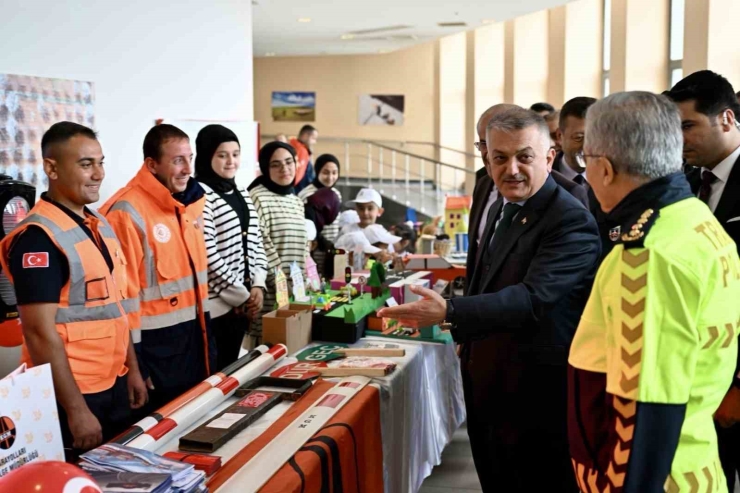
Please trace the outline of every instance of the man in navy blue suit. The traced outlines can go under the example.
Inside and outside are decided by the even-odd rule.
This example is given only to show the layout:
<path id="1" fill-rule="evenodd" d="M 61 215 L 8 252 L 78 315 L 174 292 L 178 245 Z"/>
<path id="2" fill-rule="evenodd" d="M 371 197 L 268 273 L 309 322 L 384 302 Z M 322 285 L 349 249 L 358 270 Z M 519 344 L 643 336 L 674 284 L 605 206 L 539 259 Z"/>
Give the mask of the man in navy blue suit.
<path id="1" fill-rule="evenodd" d="M 514 108 L 495 115 L 487 125 L 487 160 L 499 197 L 490 208 L 466 296 L 446 301 L 431 290 L 412 288 L 424 299 L 406 305 L 380 310 L 379 316 L 397 319 L 406 325 L 427 326 L 443 322 L 449 323 L 454 339 L 463 345 L 461 362 L 470 437 L 474 460 L 483 491 L 526 492 L 530 491 L 577 492 L 570 462 L 566 433 L 567 363 L 568 351 L 592 284 L 601 248 L 597 226 L 593 215 L 570 194 L 556 184 L 548 172 L 556 153 L 550 147 L 549 130 L 544 120 L 531 110 Z"/>

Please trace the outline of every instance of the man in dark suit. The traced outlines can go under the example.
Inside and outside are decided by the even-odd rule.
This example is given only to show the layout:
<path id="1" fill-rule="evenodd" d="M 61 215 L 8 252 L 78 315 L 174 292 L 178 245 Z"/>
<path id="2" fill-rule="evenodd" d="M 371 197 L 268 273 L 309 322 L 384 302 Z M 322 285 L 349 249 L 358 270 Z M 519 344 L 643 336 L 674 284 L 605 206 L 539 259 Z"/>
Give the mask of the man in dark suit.
<path id="1" fill-rule="evenodd" d="M 427 326 L 446 321 L 455 340 L 463 344 L 461 363 L 468 419 L 468 429 L 474 459 L 483 490 L 487 492 L 572 492 L 577 490 L 570 463 L 566 436 L 566 371 L 568 350 L 593 281 L 601 244 L 594 218 L 574 197 L 558 186 L 548 172 L 555 154 L 551 148 L 548 129 L 544 120 L 532 111 L 516 108 L 496 115 L 489 122 L 487 131 L 488 165 L 499 195 L 489 213 L 467 296 L 446 301 L 431 290 L 413 288 L 423 299 L 414 303 L 381 310 L 379 316 L 397 319 L 406 325 Z"/>
<path id="2" fill-rule="evenodd" d="M 487 109 L 480 117 L 477 126 L 479 141 L 475 143 L 476 147 L 480 152 L 484 167 L 477 171 L 472 204 L 469 219 L 468 231 L 470 240 L 468 252 L 466 279 L 471 280 L 478 249 L 478 244 L 484 231 L 489 210 L 499 195 L 488 172 L 486 137 L 486 126 L 493 116 L 507 110 L 516 109 L 521 107 L 511 104 L 498 104 Z M 557 171 L 552 170 L 551 175 L 557 184 L 561 186 L 586 207 L 589 207 L 588 196 L 586 189 L 569 180 Z"/>
<path id="3" fill-rule="evenodd" d="M 694 193 L 706 203 L 729 235 L 740 248 L 740 131 L 738 127 L 740 108 L 733 87 L 723 76 L 706 70 L 691 74 L 675 85 L 667 94 L 678 106 L 681 113 L 684 141 L 683 156 L 688 168 L 687 177 Z M 736 377 L 734 382 L 716 413 L 720 457 L 730 492 L 734 489 L 736 472 L 740 472 L 740 401 L 740 378 Z M 740 357 L 736 368 L 740 371 Z"/>

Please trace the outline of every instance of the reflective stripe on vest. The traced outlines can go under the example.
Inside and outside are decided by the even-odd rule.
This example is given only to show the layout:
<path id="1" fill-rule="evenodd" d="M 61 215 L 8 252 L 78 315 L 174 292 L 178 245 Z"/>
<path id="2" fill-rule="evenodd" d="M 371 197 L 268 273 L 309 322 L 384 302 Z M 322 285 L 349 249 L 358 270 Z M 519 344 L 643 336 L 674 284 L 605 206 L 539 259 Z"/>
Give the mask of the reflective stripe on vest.
<path id="1" fill-rule="evenodd" d="M 69 266 L 70 284 L 68 302 L 70 306 L 65 308 L 58 307 L 55 320 L 56 324 L 64 324 L 78 322 L 112 320 L 123 316 L 117 304 L 113 303 L 97 307 L 86 307 L 86 285 L 83 264 L 75 246 L 79 243 L 91 241 L 89 237 L 81 227 L 76 227 L 67 231 L 63 230 L 50 220 L 38 214 L 32 214 L 19 224 L 18 228 L 30 224 L 37 224 L 46 228 L 54 234 L 54 239 L 63 250 L 67 257 Z M 105 220 L 103 220 L 99 229 L 101 234 L 109 238 L 117 238 Z M 101 218 L 96 213 L 96 217 Z"/>
<path id="2" fill-rule="evenodd" d="M 148 234 L 145 221 L 131 203 L 124 201 L 118 201 L 110 208 L 110 212 L 117 211 L 123 211 L 129 215 L 143 239 L 142 245 L 143 249 L 146 283 L 141 289 L 139 297 L 142 302 L 159 300 L 165 298 L 171 298 L 191 290 L 197 289 L 192 275 L 188 275 L 179 279 L 158 283 L 158 278 L 154 253 L 149 245 Z M 208 280 L 207 269 L 196 273 L 198 285 L 206 284 Z M 142 317 L 142 329 L 152 328 L 157 326 L 146 326 L 145 319 L 159 319 L 164 320 L 173 313 L 159 316 L 149 317 Z M 191 316 L 183 321 L 192 320 L 192 309 Z M 165 324 L 157 327 L 169 326 L 171 324 Z"/>
<path id="3" fill-rule="evenodd" d="M 191 321 L 195 319 L 194 314 L 196 311 L 196 306 L 190 306 L 158 315 L 147 316 L 142 314 L 141 319 L 141 330 L 147 330 L 173 326 L 182 323 Z"/>

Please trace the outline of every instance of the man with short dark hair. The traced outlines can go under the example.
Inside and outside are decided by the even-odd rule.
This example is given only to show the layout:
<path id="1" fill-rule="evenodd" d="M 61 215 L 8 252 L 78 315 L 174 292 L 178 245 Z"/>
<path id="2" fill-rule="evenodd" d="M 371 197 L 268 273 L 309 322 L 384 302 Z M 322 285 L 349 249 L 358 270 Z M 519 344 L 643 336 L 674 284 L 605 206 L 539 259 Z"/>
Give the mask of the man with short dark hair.
<path id="1" fill-rule="evenodd" d="M 587 179 L 585 172 L 576 158 L 577 154 L 582 151 L 585 134 L 585 119 L 588 108 L 597 101 L 589 97 L 576 97 L 565 103 L 560 111 L 558 132 L 562 150 L 556 159 L 553 168 L 580 185 L 586 185 Z"/>
<path id="2" fill-rule="evenodd" d="M 675 85 L 667 95 L 678 105 L 681 114 L 683 134 L 683 157 L 689 167 L 687 177 L 694 193 L 705 202 L 736 245 L 740 246 L 740 202 L 737 197 L 740 186 L 740 131 L 737 126 L 740 109 L 733 87 L 723 76 L 707 70 L 691 74 Z M 730 490 L 734 488 L 736 474 L 740 469 L 740 391 L 740 359 L 738 359 L 736 377 L 715 415 L 718 429 L 720 457 Z"/>
<path id="3" fill-rule="evenodd" d="M 318 138 L 318 130 L 311 125 L 306 124 L 302 127 L 297 137 L 291 139 L 289 143 L 296 151 L 296 173 L 294 190 L 296 194 L 315 180 L 315 174 L 311 160 L 311 157 Z"/>
<path id="4" fill-rule="evenodd" d="M 532 105 L 530 109 L 541 116 L 545 116 L 553 113 L 557 110 L 550 104 L 546 102 L 539 102 Z"/>
<path id="5" fill-rule="evenodd" d="M 550 114 L 544 115 L 544 118 L 548 125 L 550 133 L 552 147 L 554 148 L 556 152 L 560 152 L 562 150 L 561 143 L 561 137 L 558 131 L 559 127 L 559 121 L 560 111 L 556 111 Z"/>
<path id="6" fill-rule="evenodd" d="M 41 144 L 44 170 L 49 179 L 49 188 L 23 222 L 0 243 L 0 262 L 14 286 L 24 334 L 22 359 L 29 367 L 49 363 L 52 370 L 64 448 L 86 451 L 112 438 L 130 424 L 130 409 L 144 406 L 147 393 L 130 339 L 129 318 L 135 318 L 137 291 L 129 292 L 125 282 L 125 261 L 120 243 L 104 218 L 86 207 L 99 199 L 99 190 L 105 175 L 102 149 L 95 133 L 90 128 L 71 122 L 58 122 L 43 135 Z"/>
<path id="7" fill-rule="evenodd" d="M 151 128 L 144 140 L 144 163 L 136 176 L 101 208 L 121 240 L 126 254 L 128 284 L 137 291 L 141 309 L 136 325 L 142 329 L 133 334 L 140 365 L 149 385 L 152 410 L 170 401 L 215 372 L 215 346 L 210 329 L 210 319 L 203 306 L 208 294 L 207 260 L 203 230 L 204 191 L 191 176 L 192 151 L 187 134 L 173 125 L 162 124 Z"/>
<path id="8" fill-rule="evenodd" d="M 601 265 L 569 355 L 569 439 L 574 471 L 582 491 L 635 493 L 668 492 L 729 491 L 719 467 L 719 455 L 713 416 L 733 379 L 737 355 L 736 325 L 740 316 L 740 261 L 735 245 L 705 205 L 694 197 L 682 171 L 681 144 L 681 117 L 675 105 L 665 97 L 646 92 L 617 92 L 592 106 L 587 115 L 584 155 L 594 191 L 609 219 L 623 226 L 617 243 Z"/>
<path id="9" fill-rule="evenodd" d="M 550 147 L 549 131 L 542 117 L 530 110 L 515 107 L 494 115 L 488 123 L 486 137 L 488 167 L 499 195 L 490 210 L 467 295 L 446 301 L 433 290 L 411 287 L 423 300 L 397 307 L 380 309 L 379 316 L 399 320 L 403 325 L 424 327 L 447 321 L 455 340 L 463 345 L 461 363 L 471 445 L 482 488 L 484 492 L 574 492 L 576 488 L 568 455 L 566 431 L 566 375 L 568 350 L 592 283 L 600 247 L 597 229 L 593 216 L 573 197 L 557 184 L 548 172 L 555 153 Z"/>

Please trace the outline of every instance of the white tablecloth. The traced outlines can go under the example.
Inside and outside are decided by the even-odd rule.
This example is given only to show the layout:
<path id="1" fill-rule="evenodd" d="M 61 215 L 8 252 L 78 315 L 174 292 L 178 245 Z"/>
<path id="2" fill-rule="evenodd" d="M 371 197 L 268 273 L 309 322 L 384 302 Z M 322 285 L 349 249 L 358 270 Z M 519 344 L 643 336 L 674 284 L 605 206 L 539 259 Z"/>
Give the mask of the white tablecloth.
<path id="1" fill-rule="evenodd" d="M 386 338 L 369 337 L 359 341 L 359 345 L 369 342 L 394 343 L 406 349 L 407 354 L 400 369 L 387 377 L 376 379 L 381 391 L 381 427 L 383 438 L 384 476 L 386 493 L 416 493 L 434 466 L 440 464 L 442 451 L 451 440 L 453 434 L 465 419 L 465 409 L 459 363 L 453 344 L 440 344 L 416 342 L 403 342 Z"/>

